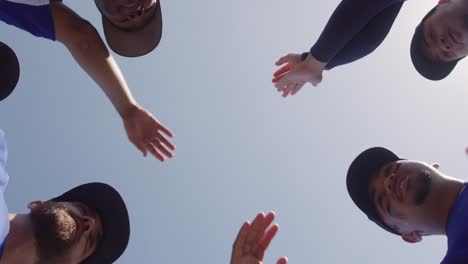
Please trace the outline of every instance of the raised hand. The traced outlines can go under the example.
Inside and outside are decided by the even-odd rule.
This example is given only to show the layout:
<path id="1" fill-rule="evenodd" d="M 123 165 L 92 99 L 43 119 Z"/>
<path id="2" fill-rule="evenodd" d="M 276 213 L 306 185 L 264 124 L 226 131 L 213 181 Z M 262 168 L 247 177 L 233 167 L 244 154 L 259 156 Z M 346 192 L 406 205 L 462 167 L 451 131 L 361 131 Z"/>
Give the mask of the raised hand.
<path id="1" fill-rule="evenodd" d="M 233 245 L 233 249 L 231 259 L 231 264 L 263 264 L 263 259 L 266 251 L 269 245 L 279 228 L 277 224 L 270 226 L 275 217 L 274 211 L 265 216 L 263 213 L 259 213 L 251 225 L 248 221 L 243 224 Z M 277 262 L 277 264 L 287 264 L 287 257 L 281 257 Z"/>
<path id="2" fill-rule="evenodd" d="M 148 151 L 155 157 L 161 161 L 163 161 L 167 158 L 171 158 L 175 155 L 171 152 L 175 150 L 175 146 L 166 138 L 168 137 L 172 138 L 173 134 L 158 121 L 151 113 L 140 107 L 136 106 L 122 116 L 127 135 L 129 139 L 143 154 L 146 157 Z"/>
<path id="3" fill-rule="evenodd" d="M 294 95 L 308 82 L 315 86 L 317 86 L 322 80 L 322 74 L 326 64 L 315 59 L 310 53 L 304 61 L 301 61 L 301 54 L 288 54 L 278 60 L 275 64 L 278 66 L 284 65 L 274 73 L 274 77 L 272 81 L 279 92 L 283 92 L 283 97 L 287 97 L 289 95 Z"/>

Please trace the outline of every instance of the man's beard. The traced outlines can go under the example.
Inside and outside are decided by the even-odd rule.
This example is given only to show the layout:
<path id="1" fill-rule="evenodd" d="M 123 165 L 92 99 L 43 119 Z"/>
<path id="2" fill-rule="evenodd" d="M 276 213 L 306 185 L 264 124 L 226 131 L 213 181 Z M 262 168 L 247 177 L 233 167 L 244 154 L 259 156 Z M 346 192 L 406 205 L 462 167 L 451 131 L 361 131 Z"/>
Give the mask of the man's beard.
<path id="1" fill-rule="evenodd" d="M 427 199 L 429 195 L 431 184 L 432 179 L 429 171 L 426 170 L 416 176 L 415 185 L 416 190 L 415 191 L 413 198 L 414 204 L 416 206 L 420 206 L 424 204 Z"/>
<path id="2" fill-rule="evenodd" d="M 36 242 L 37 252 L 39 261 L 38 264 L 52 264 L 67 263 L 67 253 L 74 243 L 73 237 L 76 227 L 74 220 L 68 213 L 68 209 L 52 201 L 48 201 L 32 209 L 30 215 L 34 230 L 34 234 Z"/>

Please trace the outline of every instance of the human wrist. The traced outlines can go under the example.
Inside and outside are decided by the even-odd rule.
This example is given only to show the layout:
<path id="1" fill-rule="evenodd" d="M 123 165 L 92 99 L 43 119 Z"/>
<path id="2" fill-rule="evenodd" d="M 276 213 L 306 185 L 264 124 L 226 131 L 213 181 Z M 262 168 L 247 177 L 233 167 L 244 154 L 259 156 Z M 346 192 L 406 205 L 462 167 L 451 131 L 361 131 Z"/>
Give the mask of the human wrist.
<path id="1" fill-rule="evenodd" d="M 319 70 L 319 71 L 323 71 L 325 68 L 327 64 L 327 62 L 322 62 L 317 59 L 310 53 L 308 53 L 308 55 L 303 61 L 308 67 L 316 71 Z"/>
<path id="2" fill-rule="evenodd" d="M 123 120 L 124 119 L 125 119 L 137 110 L 141 108 L 140 107 L 136 102 L 132 101 L 133 102 L 130 102 L 124 106 L 123 106 L 119 109 L 118 110 L 119 114 Z"/>

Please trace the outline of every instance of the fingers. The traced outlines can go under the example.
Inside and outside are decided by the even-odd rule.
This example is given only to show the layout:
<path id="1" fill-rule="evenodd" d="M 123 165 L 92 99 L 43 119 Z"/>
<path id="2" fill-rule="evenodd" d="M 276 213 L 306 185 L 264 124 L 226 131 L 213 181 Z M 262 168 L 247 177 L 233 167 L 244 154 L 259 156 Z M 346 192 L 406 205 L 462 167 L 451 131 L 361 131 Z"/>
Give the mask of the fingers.
<path id="1" fill-rule="evenodd" d="M 296 64 L 300 63 L 300 55 L 296 54 L 289 54 L 279 59 L 275 64 L 278 66 L 283 65 L 281 64 L 287 63 L 287 64 L 283 66 L 275 72 L 274 71 L 272 82 L 275 83 L 279 82 L 283 76 L 293 69 Z"/>
<path id="2" fill-rule="evenodd" d="M 286 97 L 289 95 L 293 95 L 299 91 L 305 83 L 290 80 L 288 77 L 290 74 L 290 72 L 279 77 L 275 77 L 272 81 L 276 84 L 274 86 L 276 87 L 278 92 L 282 92 L 283 93 L 282 97 Z"/>
<path id="3" fill-rule="evenodd" d="M 295 88 L 291 91 L 291 95 L 295 95 L 303 86 L 305 84 L 301 83 L 299 84 L 297 84 Z"/>
<path id="4" fill-rule="evenodd" d="M 139 144 L 135 144 L 135 145 L 143 154 L 145 158 L 147 154 L 147 150 L 146 149 L 143 145 Z"/>
<path id="5" fill-rule="evenodd" d="M 289 82 L 288 85 L 281 89 L 278 89 L 278 91 L 283 93 L 282 95 L 283 97 L 287 97 L 289 95 L 295 95 L 304 85 L 304 83 L 301 83 Z"/>
<path id="6" fill-rule="evenodd" d="M 146 145 L 146 149 L 155 157 L 162 162 L 166 159 L 157 151 L 157 150 L 156 146 L 151 143 L 149 143 Z"/>
<path id="7" fill-rule="evenodd" d="M 248 234 L 250 230 L 250 225 L 248 221 L 247 221 L 245 222 L 244 222 L 241 228 L 233 245 L 233 249 L 231 259 L 231 264 L 233 259 L 235 259 L 239 258 L 243 256 L 243 247 L 245 243 Z"/>
<path id="8" fill-rule="evenodd" d="M 159 128 L 164 134 L 171 138 L 174 137 L 174 134 L 168 129 L 161 124 L 159 122 L 160 127 Z"/>
<path id="9" fill-rule="evenodd" d="M 259 213 L 255 218 L 252 223 L 244 222 L 233 245 L 233 249 L 231 257 L 231 264 L 238 263 L 238 260 L 245 258 L 255 259 L 262 262 L 266 250 L 280 228 L 277 224 L 270 226 L 273 222 L 275 218 L 275 212 L 271 212 L 266 215 L 263 213 Z M 287 259 L 283 257 L 278 260 L 277 264 L 287 264 Z"/>
<path id="10" fill-rule="evenodd" d="M 172 132 L 165 127 L 149 112 L 142 108 L 136 108 L 136 109 L 123 117 L 124 125 L 127 132 L 127 135 L 130 140 L 143 154 L 146 158 L 147 152 L 149 152 L 160 161 L 164 161 L 166 158 L 171 158 L 175 155 L 172 152 L 176 149 L 175 145 L 170 142 L 168 138 L 172 138 L 174 136 Z"/>
<path id="11" fill-rule="evenodd" d="M 167 147 L 171 150 L 174 151 L 176 147 L 175 146 L 174 144 L 173 144 L 166 138 L 162 135 L 161 134 L 157 134 L 156 136 L 157 140 L 159 140 L 161 142 Z"/>
<path id="12" fill-rule="evenodd" d="M 166 156 L 166 157 L 171 158 L 173 157 L 173 154 L 158 140 L 160 139 L 154 139 L 152 143 L 157 149 L 160 152 Z"/>
<path id="13" fill-rule="evenodd" d="M 145 145 L 147 150 L 155 157 L 159 160 L 163 162 L 166 158 L 171 158 L 175 155 L 168 149 L 169 147 L 165 145 L 167 144 L 162 144 L 159 137 L 154 139 L 150 142 Z M 171 144 L 168 142 L 169 145 L 173 145 Z M 175 148 L 174 146 L 171 147 Z M 170 149 L 173 150 L 175 149 Z"/>
<path id="14" fill-rule="evenodd" d="M 258 246 L 259 247 L 255 248 L 258 259 L 263 259 L 263 258 L 268 247 L 274 237 L 279 229 L 279 227 L 276 223 L 275 225 L 271 226 L 265 233 L 261 240 L 259 241 Z"/>
<path id="15" fill-rule="evenodd" d="M 272 229 L 273 232 L 265 233 L 266 230 L 274 220 L 275 216 L 274 212 L 271 212 L 265 216 L 262 212 L 256 218 L 252 224 L 251 232 L 248 236 L 246 242 L 247 240 L 246 246 L 250 247 L 252 252 L 256 257 L 261 256 L 263 257 L 266 247 L 263 247 L 264 244 L 268 245 L 271 240 L 276 232 L 278 227 Z M 271 238 L 268 240 L 266 237 L 267 233 Z M 263 258 L 258 258 L 261 259 Z"/>
<path id="16" fill-rule="evenodd" d="M 288 62 L 291 62 L 295 59 L 295 55 L 297 54 L 288 54 L 288 55 L 281 57 L 275 64 L 278 66 Z"/>
<path id="17" fill-rule="evenodd" d="M 244 252 L 246 252 L 250 253 L 251 251 L 258 242 L 262 235 L 263 235 L 262 228 L 265 217 L 264 213 L 263 212 L 258 214 L 254 220 L 251 225 L 250 231 L 247 236 L 246 241 L 243 248 Z"/>
<path id="18" fill-rule="evenodd" d="M 272 240 L 276 234 L 279 228 L 280 227 L 276 224 L 270 227 L 269 227 L 273 221 L 275 217 L 275 216 L 274 212 L 270 212 L 265 218 L 262 228 L 263 228 L 262 233 L 260 237 L 254 247 L 253 251 L 256 257 L 261 260 L 263 259 L 265 252 L 269 245 Z"/>
<path id="19" fill-rule="evenodd" d="M 170 158 L 174 157 L 173 151 L 175 150 L 176 146 L 167 139 L 165 135 L 169 137 L 173 137 L 173 133 L 159 123 L 156 123 L 157 129 L 154 130 L 154 135 L 149 137 L 144 140 L 146 142 L 145 149 L 149 151 L 152 155 L 162 162 L 164 162 L 166 158 Z"/>
<path id="20" fill-rule="evenodd" d="M 276 83 L 275 84 L 274 86 L 279 90 L 277 91 L 281 91 L 285 88 L 284 87 L 288 86 L 291 82 L 290 80 L 284 77 L 282 78 Z"/>
<path id="21" fill-rule="evenodd" d="M 273 76 L 276 77 L 272 80 L 278 79 L 278 81 L 281 77 L 283 75 L 288 72 L 292 69 L 293 69 L 294 66 L 293 65 L 288 63 L 288 64 L 282 67 L 275 72 L 274 72 Z"/>
<path id="22" fill-rule="evenodd" d="M 283 97 L 287 97 L 296 87 L 299 84 L 294 83 L 290 82 L 292 83 L 289 83 L 287 87 L 283 89 Z"/>
<path id="23" fill-rule="evenodd" d="M 280 257 L 282 258 L 278 259 L 277 264 L 287 264 L 288 262 L 288 261 L 287 257 Z"/>
<path id="24" fill-rule="evenodd" d="M 159 160 L 163 162 L 166 158 L 164 157 L 171 158 L 175 155 L 171 152 L 175 150 L 176 146 L 169 141 L 165 136 L 172 137 L 174 136 L 173 133 L 166 128 L 160 124 L 159 125 L 156 135 L 154 135 L 150 140 L 149 138 L 150 143 L 148 144 L 147 145 L 151 153 Z M 162 134 L 164 133 L 165 135 Z"/>

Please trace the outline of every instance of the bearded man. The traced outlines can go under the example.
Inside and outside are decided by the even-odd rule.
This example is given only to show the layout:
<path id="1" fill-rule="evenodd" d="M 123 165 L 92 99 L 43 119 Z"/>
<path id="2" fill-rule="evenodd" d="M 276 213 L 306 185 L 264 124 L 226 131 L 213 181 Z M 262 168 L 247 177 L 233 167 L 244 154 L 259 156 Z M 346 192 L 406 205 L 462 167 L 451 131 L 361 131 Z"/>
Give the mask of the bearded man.
<path id="1" fill-rule="evenodd" d="M 39 201 L 33 201 L 28 204 L 29 212 L 21 214 L 9 213 L 4 195 L 5 190 L 9 177 L 5 170 L 7 157 L 7 148 L 2 131 L 0 129 L 0 263 L 17 264 L 109 264 L 114 262 L 122 255 L 128 244 L 130 232 L 129 216 L 123 199 L 115 189 L 105 183 L 90 183 L 81 185 L 45 202 Z"/>
<path id="2" fill-rule="evenodd" d="M 439 170 L 440 165 L 436 163 L 428 163 L 419 161 L 402 159 L 389 150 L 379 147 L 374 147 L 363 152 L 351 163 L 347 175 L 347 189 L 352 199 L 357 206 L 369 219 L 388 232 L 401 237 L 405 241 L 409 243 L 421 242 L 424 236 L 433 235 L 445 235 L 448 240 L 448 247 L 447 252 L 441 263 L 446 264 L 457 264 L 468 263 L 468 224 L 466 220 L 468 216 L 468 196 L 467 183 L 453 177 L 444 174 Z"/>

